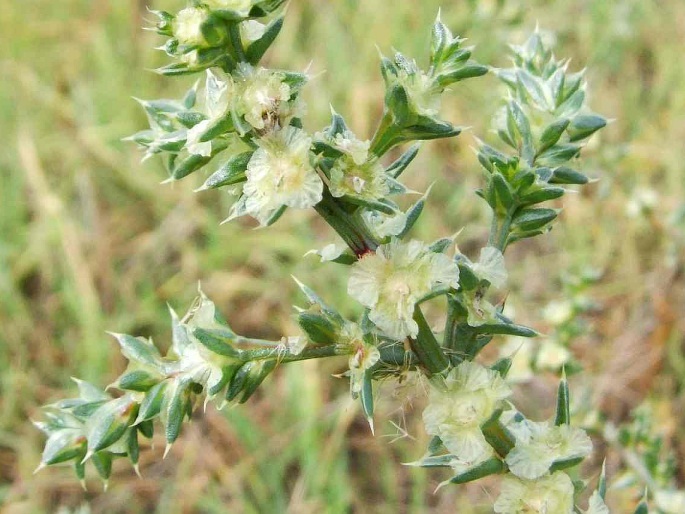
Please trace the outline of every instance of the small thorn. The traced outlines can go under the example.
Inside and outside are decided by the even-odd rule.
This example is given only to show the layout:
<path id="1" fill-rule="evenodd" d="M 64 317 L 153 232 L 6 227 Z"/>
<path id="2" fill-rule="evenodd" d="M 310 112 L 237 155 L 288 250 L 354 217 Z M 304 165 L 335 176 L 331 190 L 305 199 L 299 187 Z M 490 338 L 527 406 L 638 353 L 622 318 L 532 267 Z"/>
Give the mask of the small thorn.
<path id="1" fill-rule="evenodd" d="M 142 476 L 140 470 L 139 463 L 134 463 L 133 466 L 134 471 L 138 477 L 142 479 Z"/>
<path id="2" fill-rule="evenodd" d="M 375 436 L 375 431 L 374 422 L 373 418 L 367 418 L 367 422 L 368 422 L 373 436 Z"/>
<path id="3" fill-rule="evenodd" d="M 172 445 L 172 443 L 167 443 L 164 451 L 163 458 L 164 459 L 166 458 L 171 449 Z"/>
<path id="4" fill-rule="evenodd" d="M 109 480 L 103 480 L 103 491 L 106 492 L 107 492 L 109 485 Z"/>
<path id="5" fill-rule="evenodd" d="M 83 490 L 87 492 L 87 487 L 86 480 L 84 479 L 80 479 L 79 481 L 81 486 Z"/>
<path id="6" fill-rule="evenodd" d="M 41 462 L 36 468 L 33 472 L 34 475 L 41 471 L 43 469 L 47 467 L 47 465 L 43 462 Z"/>
<path id="7" fill-rule="evenodd" d="M 94 454 L 95 452 L 92 450 L 88 450 L 81 463 L 82 464 L 86 463 Z"/>

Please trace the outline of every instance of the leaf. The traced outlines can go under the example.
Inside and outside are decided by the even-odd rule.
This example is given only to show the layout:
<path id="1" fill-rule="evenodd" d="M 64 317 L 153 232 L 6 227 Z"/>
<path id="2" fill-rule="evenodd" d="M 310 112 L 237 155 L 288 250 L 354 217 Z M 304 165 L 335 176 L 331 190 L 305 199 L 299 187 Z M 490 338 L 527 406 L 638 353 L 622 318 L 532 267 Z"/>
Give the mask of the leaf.
<path id="1" fill-rule="evenodd" d="M 570 424 L 570 402 L 568 382 L 564 373 L 558 387 L 556 405 L 555 425 L 557 426 Z"/>
<path id="2" fill-rule="evenodd" d="M 552 123 L 544 129 L 540 139 L 537 151 L 540 154 L 557 143 L 570 123 L 570 119 L 563 118 Z"/>
<path id="3" fill-rule="evenodd" d="M 149 390 L 147 392 L 140 405 L 137 417 L 133 425 L 139 425 L 146 421 L 150 420 L 159 415 L 163 402 L 166 390 L 168 385 L 168 381 L 163 381 L 154 386 Z"/>
<path id="4" fill-rule="evenodd" d="M 558 211 L 554 209 L 544 208 L 526 208 L 524 209 L 520 209 L 515 215 L 512 223 L 518 230 L 526 232 L 542 228 L 543 227 L 555 219 L 558 215 Z"/>
<path id="5" fill-rule="evenodd" d="M 579 115 L 574 118 L 571 123 L 569 129 L 569 137 L 571 142 L 573 142 L 588 138 L 597 131 L 605 127 L 608 121 L 603 117 L 598 115 Z"/>
<path id="6" fill-rule="evenodd" d="M 85 427 L 86 437 L 88 441 L 88 453 L 92 454 L 110 446 L 119 440 L 124 434 L 130 423 L 137 413 L 137 406 L 129 396 L 124 396 L 108 402 L 94 412 L 86 422 Z"/>
<path id="7" fill-rule="evenodd" d="M 266 28 L 261 38 L 250 44 L 245 52 L 247 61 L 253 65 L 257 64 L 274 41 L 282 29 L 283 23 L 283 17 L 281 16 L 272 21 Z"/>
<path id="8" fill-rule="evenodd" d="M 128 360 L 156 369 L 162 369 L 162 359 L 159 351 L 150 340 L 145 339 L 124 334 L 109 333 L 116 338 L 120 345 L 122 353 Z"/>
<path id="9" fill-rule="evenodd" d="M 398 178 L 402 174 L 417 155 L 420 149 L 420 145 L 421 144 L 417 143 L 413 145 L 406 151 L 395 161 L 386 169 L 386 172 L 394 178 Z"/>

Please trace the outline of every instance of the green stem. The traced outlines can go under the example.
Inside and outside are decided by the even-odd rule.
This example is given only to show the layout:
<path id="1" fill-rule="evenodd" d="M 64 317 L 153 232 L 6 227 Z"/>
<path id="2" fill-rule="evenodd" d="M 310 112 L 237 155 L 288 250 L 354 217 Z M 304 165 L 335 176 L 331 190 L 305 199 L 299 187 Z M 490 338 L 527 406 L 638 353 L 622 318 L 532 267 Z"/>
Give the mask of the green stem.
<path id="1" fill-rule="evenodd" d="M 382 156 L 397 143 L 398 127 L 395 125 L 390 112 L 386 110 L 372 139 L 370 151 L 378 157 Z"/>
<path id="2" fill-rule="evenodd" d="M 262 348 L 244 351 L 241 356 L 245 361 L 268 360 L 277 360 L 280 362 L 291 362 L 314 359 L 345 355 L 350 355 L 351 349 L 333 344 L 331 345 L 310 347 L 306 348 L 300 353 L 296 355 L 288 352 L 284 352 L 281 348 Z"/>
<path id="3" fill-rule="evenodd" d="M 362 220 L 344 211 L 328 191 L 325 191 L 321 202 L 316 205 L 315 209 L 330 226 L 336 231 L 355 254 L 359 257 L 370 251 L 374 251 L 379 245 Z"/>
<path id="4" fill-rule="evenodd" d="M 240 36 L 239 27 L 237 23 L 228 23 L 228 30 L 230 41 L 236 57 L 239 62 L 247 62 L 246 56 L 244 52 L 242 41 Z"/>
<path id="5" fill-rule="evenodd" d="M 490 233 L 488 241 L 489 245 L 494 247 L 504 253 L 507 245 L 512 219 L 512 213 L 507 213 L 503 215 L 494 214 L 492 220 Z"/>
<path id="6" fill-rule="evenodd" d="M 442 350 L 419 306 L 416 306 L 414 311 L 413 318 L 418 325 L 419 329 L 418 335 L 415 339 L 411 339 L 411 348 L 417 356 L 421 364 L 429 374 L 439 374 L 446 370 L 449 366 L 449 362 Z"/>

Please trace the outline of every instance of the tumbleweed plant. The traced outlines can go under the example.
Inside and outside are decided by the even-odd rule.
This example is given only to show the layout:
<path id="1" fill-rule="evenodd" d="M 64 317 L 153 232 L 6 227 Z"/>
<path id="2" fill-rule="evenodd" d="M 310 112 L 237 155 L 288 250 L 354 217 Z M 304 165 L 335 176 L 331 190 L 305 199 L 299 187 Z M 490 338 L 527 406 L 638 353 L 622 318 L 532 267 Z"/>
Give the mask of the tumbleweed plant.
<path id="1" fill-rule="evenodd" d="M 577 506 L 584 486 L 577 467 L 593 450 L 586 431 L 571 425 L 569 386 L 562 368 L 553 419 L 540 421 L 528 419 L 513 403 L 508 375 L 513 353 L 489 363 L 479 355 L 498 336 L 536 337 L 537 331 L 516 323 L 503 313 L 507 279 L 504 255 L 509 246 L 548 232 L 561 211 L 549 204 L 589 181 L 577 161 L 585 142 L 607 122 L 587 107 L 584 71 L 571 71 L 568 61 L 556 59 L 544 34 L 536 29 L 521 46 L 511 46 L 512 67 L 494 69 L 472 60 L 472 50 L 438 18 L 432 28 L 429 59 L 424 64 L 400 53 L 380 59 L 385 88 L 384 110 L 371 139 L 359 138 L 333 109 L 329 126 L 315 133 L 304 128 L 306 109 L 300 94 L 310 78 L 306 72 L 265 68 L 259 63 L 282 29 L 284 0 L 195 0 L 179 12 L 151 11 L 157 19 L 153 30 L 167 38 L 162 48 L 174 61 L 156 71 L 165 76 L 201 75 L 181 100 L 139 100 L 151 127 L 130 137 L 149 157 L 162 156 L 172 183 L 204 169 L 208 176 L 198 191 L 219 190 L 235 199 L 225 221 L 247 216 L 264 228 L 273 225 L 290 209 L 314 209 L 339 238 L 315 253 L 347 276 L 347 294 L 361 305 L 357 319 L 347 319 L 333 306 L 337 292 L 320 294 L 295 278 L 303 296 L 295 315 L 301 332 L 272 341 L 237 334 L 203 291 L 183 316 L 170 309 L 172 341 L 166 356 L 148 338 L 113 333 L 129 363 L 123 374 L 106 389 L 77 379 L 79 396 L 48 405 L 38 426 L 48 436 L 39 468 L 70 462 L 82 481 L 90 463 L 106 483 L 115 458 L 127 458 L 138 471 L 139 441 L 162 428 L 168 450 L 180 435 L 183 423 L 200 406 L 245 403 L 276 367 L 309 359 L 347 359 L 350 391 L 374 431 L 374 400 L 378 383 L 415 374 L 427 384 L 428 404 L 423 413 L 424 430 L 433 438 L 412 466 L 448 468 L 452 476 L 441 485 L 465 483 L 500 474 L 500 493 L 493 496 L 495 513 L 606 513 L 604 474 L 584 507 Z M 458 248 L 458 234 L 427 243 L 411 236 L 431 193 L 411 191 L 401 180 L 419 151 L 419 141 L 456 137 L 463 129 L 440 117 L 441 102 L 463 82 L 491 72 L 502 82 L 503 99 L 494 116 L 494 143 L 478 142 L 476 153 L 482 169 L 482 188 L 476 192 L 492 212 L 488 241 L 477 255 L 463 255 Z M 444 309 L 444 326 L 434 327 L 423 314 L 427 302 Z"/>

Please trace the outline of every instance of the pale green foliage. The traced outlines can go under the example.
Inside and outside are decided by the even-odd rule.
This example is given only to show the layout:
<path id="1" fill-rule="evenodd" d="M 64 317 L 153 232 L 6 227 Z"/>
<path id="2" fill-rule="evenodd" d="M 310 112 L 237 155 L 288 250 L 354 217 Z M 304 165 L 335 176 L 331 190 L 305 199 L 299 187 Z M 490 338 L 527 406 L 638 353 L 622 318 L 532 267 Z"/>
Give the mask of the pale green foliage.
<path id="1" fill-rule="evenodd" d="M 427 376 L 432 386 L 424 417 L 427 432 L 434 437 L 427 454 L 414 465 L 450 467 L 456 475 L 445 483 L 464 483 L 494 474 L 505 474 L 496 512 L 573 512 L 575 489 L 566 471 L 590 453 L 591 443 L 583 431 L 570 426 L 569 391 L 565 376 L 560 383 L 554 425 L 532 423 L 504 401 L 512 392 L 504 380 L 512 361 L 505 359 L 488 366 L 473 361 L 495 335 L 536 336 L 536 332 L 507 318 L 488 294 L 490 287 L 505 288 L 507 277 L 503 253 L 511 243 L 547 232 L 559 211 L 538 205 L 564 195 L 562 185 L 587 183 L 585 175 L 567 166 L 581 152 L 582 142 L 607 123 L 586 109 L 583 73 L 567 73 L 567 63 L 556 60 L 537 30 L 522 47 L 513 47 L 513 68 L 495 71 L 509 91 L 496 121 L 498 137 L 511 148 L 509 154 L 482 143 L 477 154 L 484 169 L 485 185 L 479 192 L 493 212 L 490 236 L 477 261 L 453 251 L 455 239 L 445 238 L 429 243 L 407 238 L 427 202 L 427 193 L 406 210 L 393 198 L 410 192 L 399 180 L 419 150 L 413 145 L 394 163 L 383 164 L 388 150 L 405 143 L 458 136 L 462 129 L 439 117 L 441 102 L 450 85 L 488 73 L 488 68 L 471 60 L 472 51 L 438 19 L 434 24 L 427 67 L 399 53 L 380 61 L 385 86 L 384 109 L 375 134 L 368 140 L 355 136 L 339 113 L 333 112 L 330 126 L 312 136 L 304 127 L 300 93 L 309 78 L 303 73 L 263 68 L 258 64 L 284 23 L 275 13 L 283 0 L 196 2 L 175 14 L 158 11 L 157 33 L 168 38 L 163 50 L 176 61 L 158 70 L 163 76 L 205 72 L 204 86 L 198 81 L 181 100 L 141 101 L 151 127 L 130 137 L 150 155 L 163 154 L 172 182 L 212 165 L 213 169 L 200 190 L 221 189 L 236 197 L 228 219 L 250 214 L 263 226 L 273 225 L 288 208 L 314 209 L 347 244 L 347 252 L 328 247 L 320 252 L 322 259 L 349 266 L 348 294 L 365 308 L 356 320 L 346 319 L 306 286 L 297 282 L 310 305 L 296 313 L 302 334 L 285 336 L 281 341 L 264 341 L 236 335 L 204 293 L 181 320 L 172 310 L 172 345 L 165 356 L 147 339 L 115 334 L 129 366 L 111 387 L 121 392 L 113 395 L 79 381 L 80 397 L 55 403 L 46 409 L 46 421 L 38 425 L 49 436 L 41 466 L 73 461 L 81 479 L 87 462 L 92 462 L 106 481 L 114 457 L 125 456 L 136 466 L 139 436 L 151 437 L 158 419 L 169 446 L 178 438 L 183 422 L 200 402 L 245 402 L 277 365 L 312 358 L 346 356 L 351 388 L 373 430 L 374 381 L 411 372 Z M 440 340 L 421 312 L 421 304 L 437 298 L 447 304 L 446 325 Z"/>

